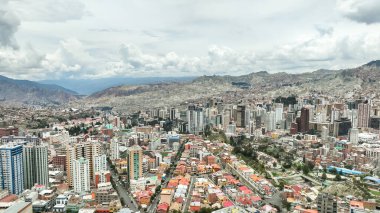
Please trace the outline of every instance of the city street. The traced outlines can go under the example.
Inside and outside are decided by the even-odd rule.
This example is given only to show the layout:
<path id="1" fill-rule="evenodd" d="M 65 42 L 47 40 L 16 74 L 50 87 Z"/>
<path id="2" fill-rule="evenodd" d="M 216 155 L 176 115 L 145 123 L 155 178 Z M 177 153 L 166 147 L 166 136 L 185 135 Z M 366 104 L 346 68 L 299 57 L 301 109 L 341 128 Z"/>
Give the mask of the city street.
<path id="1" fill-rule="evenodd" d="M 125 203 L 132 211 L 137 212 L 138 210 L 138 209 L 137 205 L 136 205 L 134 200 L 130 194 L 124 187 L 123 185 L 119 183 L 118 178 L 118 176 L 114 174 L 112 174 L 112 177 L 114 181 L 115 179 L 116 191 L 117 191 L 119 196 L 124 199 Z"/>

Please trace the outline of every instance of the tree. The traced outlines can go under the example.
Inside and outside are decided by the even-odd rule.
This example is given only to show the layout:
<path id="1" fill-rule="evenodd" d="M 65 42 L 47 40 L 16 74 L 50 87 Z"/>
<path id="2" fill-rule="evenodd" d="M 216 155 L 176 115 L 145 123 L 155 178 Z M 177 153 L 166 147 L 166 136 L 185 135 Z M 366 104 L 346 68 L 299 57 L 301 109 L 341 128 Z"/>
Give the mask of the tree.
<path id="1" fill-rule="evenodd" d="M 306 165 L 307 165 L 310 171 L 314 169 L 315 165 L 313 162 L 309 161 L 307 161 Z"/>
<path id="2" fill-rule="evenodd" d="M 345 168 L 348 169 L 352 170 L 353 169 L 353 165 L 350 165 L 349 164 L 345 165 Z"/>
<path id="3" fill-rule="evenodd" d="M 205 127 L 204 133 L 205 137 L 206 137 L 210 136 L 212 132 L 211 129 L 210 125 L 208 123 Z"/>
<path id="4" fill-rule="evenodd" d="M 330 172 L 333 174 L 337 174 L 338 173 L 336 168 L 333 168 Z"/>
<path id="5" fill-rule="evenodd" d="M 321 178 L 323 179 L 321 180 L 326 180 L 327 178 L 327 176 L 325 172 L 323 173 Z"/>
<path id="6" fill-rule="evenodd" d="M 302 170 L 303 170 L 303 174 L 308 175 L 308 174 L 310 171 L 309 167 L 307 165 L 303 165 Z"/>
<path id="7" fill-rule="evenodd" d="M 336 181 L 341 181 L 342 179 L 340 174 L 338 173 L 337 173 L 334 179 Z"/>
<path id="8" fill-rule="evenodd" d="M 230 144 L 233 145 L 235 144 L 234 139 L 231 135 L 230 140 Z"/>

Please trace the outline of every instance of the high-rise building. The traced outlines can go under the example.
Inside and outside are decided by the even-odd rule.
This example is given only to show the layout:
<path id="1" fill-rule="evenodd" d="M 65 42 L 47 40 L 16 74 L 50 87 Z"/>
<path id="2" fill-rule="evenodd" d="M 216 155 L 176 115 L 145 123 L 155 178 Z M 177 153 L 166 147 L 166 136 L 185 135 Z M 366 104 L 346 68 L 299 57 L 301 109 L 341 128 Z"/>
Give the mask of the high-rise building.
<path id="1" fill-rule="evenodd" d="M 275 122 L 277 123 L 283 119 L 283 104 L 281 103 L 276 103 L 275 106 Z"/>
<path id="2" fill-rule="evenodd" d="M 94 180 L 95 178 L 95 173 L 98 172 L 106 171 L 107 169 L 107 158 L 105 154 L 97 156 L 95 156 L 93 158 L 93 164 Z"/>
<path id="3" fill-rule="evenodd" d="M 326 126 L 322 126 L 321 131 L 321 138 L 323 142 L 327 142 L 327 139 L 329 135 L 329 131 L 327 127 Z"/>
<path id="4" fill-rule="evenodd" d="M 251 116 L 251 110 L 246 108 L 245 113 L 245 125 L 246 129 L 247 127 L 249 128 L 250 126 L 251 121 L 252 123 Z"/>
<path id="5" fill-rule="evenodd" d="M 225 130 L 230 123 L 231 122 L 231 118 L 232 112 L 231 114 L 231 109 L 225 109 L 223 113 L 223 120 L 222 118 L 223 125 L 223 129 Z"/>
<path id="6" fill-rule="evenodd" d="M 361 103 L 359 104 L 358 105 L 358 128 L 368 128 L 369 124 L 370 115 L 371 109 L 371 105 L 369 104 Z"/>
<path id="7" fill-rule="evenodd" d="M 267 131 L 272 131 L 276 129 L 275 114 L 275 112 L 271 111 L 269 113 L 268 111 L 265 117 L 266 118 L 265 122 L 265 126 Z"/>
<path id="8" fill-rule="evenodd" d="M 353 129 L 350 129 L 349 141 L 353 144 L 355 145 L 358 144 L 359 138 L 359 129 L 355 128 L 351 128 Z"/>
<path id="9" fill-rule="evenodd" d="M 49 182 L 48 173 L 48 146 L 41 144 L 42 145 L 28 144 L 23 146 L 23 162 L 24 184 L 24 189 L 28 189 L 32 188 L 35 184 L 39 184 L 43 185 L 48 186 Z"/>
<path id="10" fill-rule="evenodd" d="M 342 118 L 339 120 L 335 120 L 333 123 L 333 136 L 337 137 L 340 136 L 344 135 L 348 135 L 349 131 L 352 127 L 351 120 L 350 120 L 346 118 Z"/>
<path id="11" fill-rule="evenodd" d="M 170 111 L 169 119 L 173 121 L 174 120 L 177 118 L 177 111 L 179 111 L 175 108 L 171 108 Z"/>
<path id="12" fill-rule="evenodd" d="M 78 159 L 79 160 L 74 159 L 72 164 L 73 168 L 72 170 L 73 180 L 74 191 L 78 193 L 91 191 L 90 190 L 90 167 L 89 160 L 82 157 Z"/>
<path id="13" fill-rule="evenodd" d="M 18 145 L 11 143 L 4 145 L 0 146 L 0 185 L 1 189 L 10 191 L 9 193 L 18 195 L 23 192 L 24 188 L 23 173 L 23 149 L 21 145 Z"/>
<path id="14" fill-rule="evenodd" d="M 300 125 L 299 124 L 300 132 L 305 133 L 309 131 L 309 114 L 310 116 L 309 109 L 304 107 L 302 108 L 301 108 Z"/>
<path id="15" fill-rule="evenodd" d="M 115 160 L 120 158 L 119 143 L 116 139 L 112 139 L 110 145 L 110 158 L 111 160 Z"/>
<path id="16" fill-rule="evenodd" d="M 240 128 L 244 128 L 246 123 L 245 122 L 246 110 L 246 106 L 242 105 L 238 105 L 236 110 L 235 119 L 234 118 L 236 126 L 236 127 Z"/>
<path id="17" fill-rule="evenodd" d="M 73 182 L 72 178 L 73 160 L 77 160 L 83 157 L 89 161 L 89 165 L 90 177 L 92 180 L 94 176 L 93 161 L 94 157 L 100 155 L 100 151 L 101 147 L 100 143 L 94 142 L 80 142 L 82 143 L 77 143 L 73 146 L 69 146 L 69 144 L 66 148 L 67 152 L 67 161 L 66 159 L 67 164 L 66 169 L 67 167 L 67 177 L 68 183 L 71 187 L 73 185 L 72 180 Z"/>
<path id="18" fill-rule="evenodd" d="M 142 149 L 140 146 L 136 145 L 133 146 L 129 147 L 128 147 L 127 151 L 128 167 L 128 175 L 129 179 L 132 179 L 137 180 L 143 176 L 143 170 L 142 165 L 143 159 Z"/>
<path id="19" fill-rule="evenodd" d="M 189 133 L 194 134 L 198 134 L 203 131 L 204 120 L 203 109 L 203 108 L 195 106 L 196 105 L 190 105 L 188 108 L 187 113 L 187 117 L 188 127 Z"/>
<path id="20" fill-rule="evenodd" d="M 319 193 L 317 199 L 318 212 L 321 213 L 337 213 L 337 202 L 336 198 L 332 195 L 331 195 L 324 193 Z"/>

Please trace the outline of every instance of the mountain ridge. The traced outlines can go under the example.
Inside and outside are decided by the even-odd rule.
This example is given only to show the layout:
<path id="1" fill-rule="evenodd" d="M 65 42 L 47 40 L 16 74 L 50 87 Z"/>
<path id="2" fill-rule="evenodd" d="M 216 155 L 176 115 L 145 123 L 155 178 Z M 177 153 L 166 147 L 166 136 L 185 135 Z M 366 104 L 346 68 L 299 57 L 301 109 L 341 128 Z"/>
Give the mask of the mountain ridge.
<path id="1" fill-rule="evenodd" d="M 253 72 L 245 75 L 237 76 L 233 76 L 227 75 L 223 76 L 213 75 L 209 76 L 205 75 L 197 78 L 190 82 L 183 83 L 155 84 L 135 86 L 120 86 L 109 88 L 87 97 L 82 101 L 92 106 L 105 105 L 115 107 L 122 110 L 140 110 L 143 108 L 150 108 L 185 105 L 189 102 L 200 102 L 204 99 L 217 96 L 222 97 L 231 94 L 240 94 L 238 95 L 232 95 L 233 99 L 238 99 L 247 95 L 263 96 L 270 97 L 287 96 L 291 94 L 311 94 L 315 92 L 322 94 L 329 94 L 347 97 L 353 97 L 365 94 L 369 91 L 374 91 L 374 94 L 380 94 L 380 70 L 379 61 L 372 61 L 368 63 L 355 68 L 335 70 L 320 69 L 313 72 L 294 74 L 282 72 L 276 73 L 269 73 L 265 71 Z M 124 104 L 127 103 L 128 107 Z"/>
<path id="2" fill-rule="evenodd" d="M 18 105 L 41 105 L 39 106 L 58 105 L 67 103 L 71 100 L 77 99 L 77 93 L 73 91 L 67 89 L 63 87 L 51 84 L 40 84 L 36 82 L 27 80 L 20 80 L 9 78 L 5 76 L 0 75 L 0 98 L 3 103 Z"/>

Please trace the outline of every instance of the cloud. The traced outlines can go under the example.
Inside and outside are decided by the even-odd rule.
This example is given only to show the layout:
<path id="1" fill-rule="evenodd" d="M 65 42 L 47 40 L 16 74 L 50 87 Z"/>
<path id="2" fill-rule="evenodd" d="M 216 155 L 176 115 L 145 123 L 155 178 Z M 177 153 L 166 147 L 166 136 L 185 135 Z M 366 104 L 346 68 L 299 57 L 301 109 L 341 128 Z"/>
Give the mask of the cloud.
<path id="1" fill-rule="evenodd" d="M 196 57 L 181 56 L 174 52 L 168 52 L 167 54 L 161 55 L 147 54 L 142 52 L 137 46 L 130 44 L 121 46 L 120 51 L 122 59 L 122 69 L 125 75 L 136 73 L 144 74 L 145 73 L 169 75 L 193 75 L 216 74 L 223 74 L 229 71 L 234 71 L 235 73 L 244 73 L 253 69 L 255 64 L 255 55 L 252 51 L 244 52 L 239 52 L 227 47 L 211 46 L 208 51 L 207 55 Z M 119 73 L 121 72 L 119 68 Z"/>
<path id="2" fill-rule="evenodd" d="M 0 3 L 0 46 L 18 47 L 15 40 L 14 35 L 17 30 L 20 23 L 18 19 L 8 8 L 8 1 L 6 0 L 1 0 Z"/>
<path id="3" fill-rule="evenodd" d="M 82 18 L 86 13 L 84 4 L 78 0 L 53 0 L 55 1 L 47 0 L 37 0 L 39 1 L 31 0 L 25 0 L 21 1 L 11 1 L 12 8 L 14 9 L 16 13 L 20 16 L 22 20 L 29 21 L 59 22 L 63 22 L 71 20 L 77 20 Z"/>
<path id="4" fill-rule="evenodd" d="M 67 39 L 60 42 L 60 46 L 57 50 L 52 53 L 47 53 L 42 61 L 41 59 L 41 69 L 48 73 L 50 78 L 67 78 L 80 77 L 89 73 L 94 73 L 96 69 L 95 68 L 99 63 L 89 52 L 79 40 L 72 38 L 71 39 Z M 101 66 L 97 67 L 100 68 Z"/>
<path id="5" fill-rule="evenodd" d="M 377 0 L 338 0 L 337 3 L 338 10 L 346 17 L 354 21 L 369 24 L 379 23 L 380 21 L 380 2 Z"/>
<path id="6" fill-rule="evenodd" d="M 271 51 L 266 54 L 260 56 L 261 62 L 258 62 L 259 66 L 266 67 L 271 70 L 298 72 L 311 71 L 323 68 L 346 68 L 356 66 L 378 58 L 380 54 L 380 33 L 374 33 L 370 34 L 350 35 L 320 34 L 311 38 L 295 43 L 282 45 Z"/>

